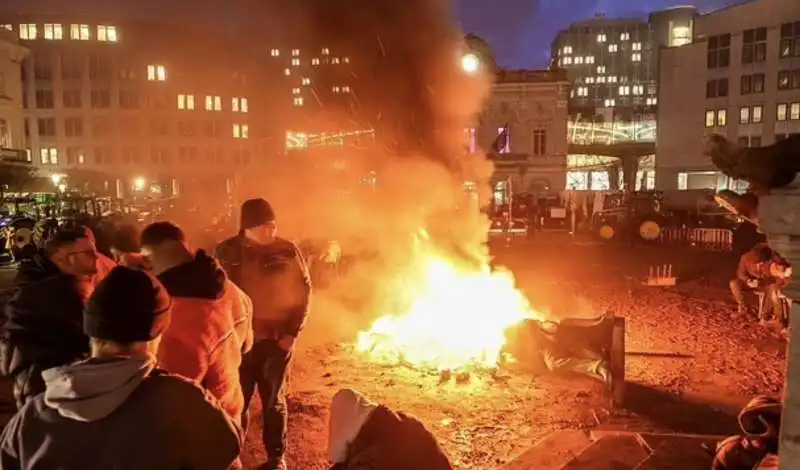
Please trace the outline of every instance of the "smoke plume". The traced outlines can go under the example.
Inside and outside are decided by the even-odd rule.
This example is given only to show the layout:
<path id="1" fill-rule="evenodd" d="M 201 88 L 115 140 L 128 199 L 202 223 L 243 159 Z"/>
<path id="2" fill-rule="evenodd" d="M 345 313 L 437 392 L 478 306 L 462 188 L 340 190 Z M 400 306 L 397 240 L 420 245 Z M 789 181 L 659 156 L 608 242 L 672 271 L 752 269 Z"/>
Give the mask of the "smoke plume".
<path id="1" fill-rule="evenodd" d="M 343 318 L 358 318 L 357 312 L 367 312 L 370 319 L 392 308 L 392 291 L 398 289 L 398 274 L 413 258 L 420 243 L 435 246 L 436 250 L 462 260 L 485 260 L 484 245 L 487 227 L 478 210 L 477 198 L 485 198 L 492 169 L 485 156 L 468 156 L 466 129 L 474 126 L 489 88 L 489 74 L 466 75 L 459 60 L 464 51 L 463 33 L 454 25 L 448 3 L 435 0 L 409 0 L 401 2 L 380 2 L 372 0 L 294 0 L 280 11 L 296 35 L 304 35 L 348 57 L 354 79 L 355 109 L 328 107 L 311 124 L 331 129 L 352 127 L 353 119 L 375 129 L 377 147 L 340 155 L 334 151 L 287 157 L 288 161 L 277 164 L 265 184 L 249 188 L 250 195 L 267 196 L 276 208 L 280 229 L 284 235 L 297 239 L 338 239 L 345 254 L 360 260 L 349 269 L 346 275 L 316 295 L 317 316 L 324 309 L 330 325 L 342 326 Z M 465 193 L 465 180 L 477 184 L 477 195 Z"/>

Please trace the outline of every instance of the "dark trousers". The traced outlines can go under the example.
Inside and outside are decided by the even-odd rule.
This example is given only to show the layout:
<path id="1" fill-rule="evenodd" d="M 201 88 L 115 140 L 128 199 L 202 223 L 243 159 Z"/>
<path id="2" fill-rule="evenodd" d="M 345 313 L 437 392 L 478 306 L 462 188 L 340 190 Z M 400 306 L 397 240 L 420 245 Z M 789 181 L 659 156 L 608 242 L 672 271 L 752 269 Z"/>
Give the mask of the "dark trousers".
<path id="1" fill-rule="evenodd" d="M 249 422 L 249 406 L 257 386 L 262 405 L 263 430 L 262 439 L 270 460 L 278 459 L 284 455 L 286 446 L 287 408 L 284 388 L 293 352 L 282 350 L 274 340 L 256 340 L 251 350 L 243 357 L 240 369 L 240 377 L 245 403 L 245 410 L 242 420 L 243 429 L 247 429 Z"/>

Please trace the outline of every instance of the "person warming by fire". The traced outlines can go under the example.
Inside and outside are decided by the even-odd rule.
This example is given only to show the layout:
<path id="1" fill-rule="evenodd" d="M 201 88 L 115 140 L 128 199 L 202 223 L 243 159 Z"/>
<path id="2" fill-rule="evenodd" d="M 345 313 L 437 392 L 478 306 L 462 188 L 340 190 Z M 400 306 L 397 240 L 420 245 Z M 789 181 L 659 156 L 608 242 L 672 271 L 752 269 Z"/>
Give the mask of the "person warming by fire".
<path id="1" fill-rule="evenodd" d="M 761 309 L 759 321 L 762 325 L 766 325 L 773 321 L 781 322 L 782 306 L 780 296 L 781 289 L 789 283 L 792 274 L 789 262 L 764 243 L 756 245 L 753 249 L 740 258 L 736 276 L 730 283 L 731 292 L 738 307 L 737 316 L 746 316 L 751 312 L 744 299 L 745 289 L 761 292 L 767 297 L 767 308 Z"/>

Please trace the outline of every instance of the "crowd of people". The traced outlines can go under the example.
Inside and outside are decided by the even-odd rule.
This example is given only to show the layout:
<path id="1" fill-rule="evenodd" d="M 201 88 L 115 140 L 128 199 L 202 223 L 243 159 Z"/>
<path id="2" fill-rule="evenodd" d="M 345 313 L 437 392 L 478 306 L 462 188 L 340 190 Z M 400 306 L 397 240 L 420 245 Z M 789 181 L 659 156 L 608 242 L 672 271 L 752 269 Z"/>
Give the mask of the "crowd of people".
<path id="1" fill-rule="evenodd" d="M 92 230 L 80 227 L 55 230 L 31 257 L 20 265 L 0 338 L 0 373 L 13 379 L 17 412 L 0 435 L 0 469 L 16 470 L 73 469 L 200 469 L 219 470 L 243 468 L 240 455 L 250 419 L 249 408 L 257 389 L 262 406 L 263 442 L 267 459 L 259 468 L 274 470 L 286 469 L 287 433 L 286 385 L 296 341 L 303 329 L 309 311 L 312 289 L 306 262 L 295 244 L 278 236 L 274 209 L 263 199 L 250 199 L 241 206 L 239 233 L 219 244 L 214 254 L 192 249 L 181 227 L 169 222 L 156 222 L 141 230 L 121 229 L 112 243 L 111 258 L 98 252 Z M 332 469 L 347 470 L 427 468 L 433 470 L 452 469 L 446 454 L 419 420 L 375 403 L 353 390 L 341 390 L 334 396 L 330 411 L 328 448 Z"/>

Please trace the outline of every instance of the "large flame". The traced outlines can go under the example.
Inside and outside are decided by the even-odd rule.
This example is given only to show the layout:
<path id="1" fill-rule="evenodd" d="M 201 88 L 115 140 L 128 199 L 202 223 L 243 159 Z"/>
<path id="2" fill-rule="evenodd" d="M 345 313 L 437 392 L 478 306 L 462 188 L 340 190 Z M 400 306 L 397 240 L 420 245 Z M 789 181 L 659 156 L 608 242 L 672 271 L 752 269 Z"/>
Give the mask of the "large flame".
<path id="1" fill-rule="evenodd" d="M 527 318 L 539 318 L 523 294 L 516 289 L 513 275 L 508 270 L 491 270 L 487 262 L 480 266 L 448 259 L 444 254 L 430 254 L 419 258 L 412 270 L 417 274 L 406 278 L 403 292 L 399 293 L 410 307 L 403 313 L 384 316 L 376 320 L 368 331 L 358 333 L 357 350 L 367 353 L 374 361 L 389 363 L 406 363 L 414 366 L 439 370 L 458 370 L 466 368 L 492 368 L 497 366 L 506 340 L 505 330 Z"/>

